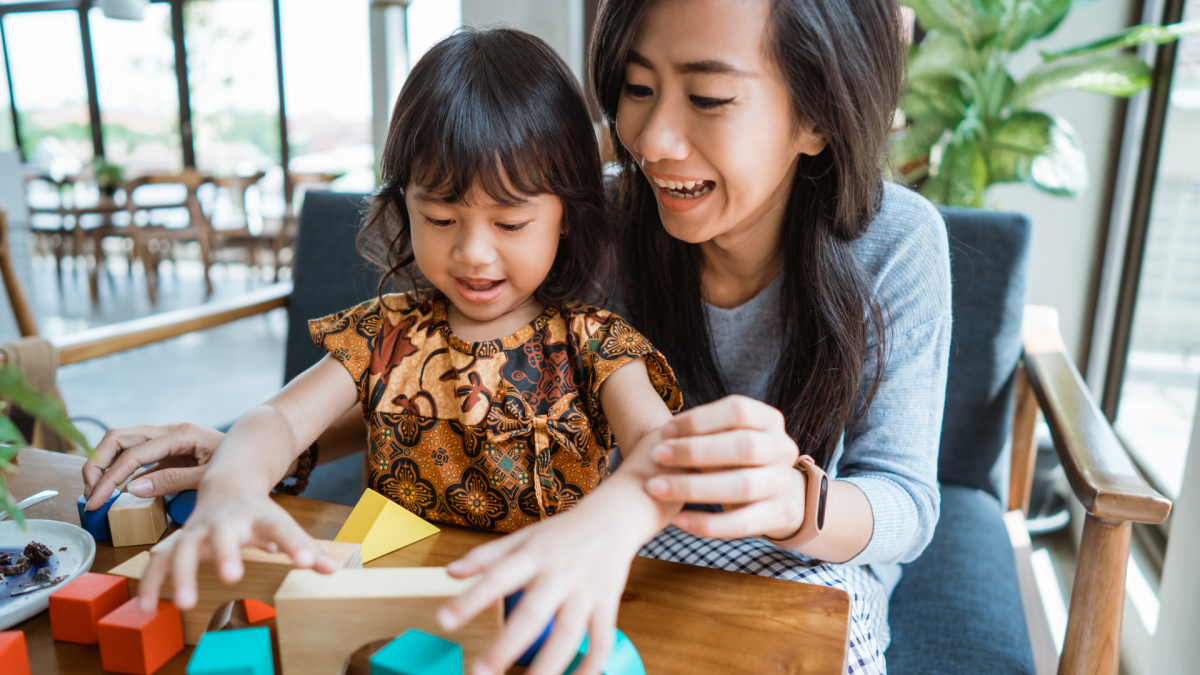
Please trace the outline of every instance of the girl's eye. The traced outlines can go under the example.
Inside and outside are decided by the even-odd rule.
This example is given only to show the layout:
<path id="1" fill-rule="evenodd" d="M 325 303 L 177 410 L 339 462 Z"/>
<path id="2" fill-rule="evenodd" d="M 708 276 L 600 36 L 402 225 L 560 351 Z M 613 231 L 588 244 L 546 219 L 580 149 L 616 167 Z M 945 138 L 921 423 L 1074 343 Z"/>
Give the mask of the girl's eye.
<path id="1" fill-rule="evenodd" d="M 454 220 L 437 220 L 427 217 L 425 219 L 427 223 L 436 227 L 446 227 L 454 223 Z"/>
<path id="2" fill-rule="evenodd" d="M 528 222 L 522 223 L 512 224 L 500 223 L 498 222 L 494 224 L 501 229 L 508 232 L 515 232 L 524 229 L 528 224 Z"/>
<path id="3" fill-rule="evenodd" d="M 639 98 L 650 96 L 653 92 L 650 88 L 645 86 L 632 84 L 633 83 L 626 82 L 624 88 L 626 94 L 632 97 Z"/>
<path id="4" fill-rule="evenodd" d="M 694 95 L 689 97 L 693 104 L 699 108 L 705 110 L 713 109 L 732 102 L 735 97 L 731 97 L 723 99 L 709 97 L 695 96 Z"/>

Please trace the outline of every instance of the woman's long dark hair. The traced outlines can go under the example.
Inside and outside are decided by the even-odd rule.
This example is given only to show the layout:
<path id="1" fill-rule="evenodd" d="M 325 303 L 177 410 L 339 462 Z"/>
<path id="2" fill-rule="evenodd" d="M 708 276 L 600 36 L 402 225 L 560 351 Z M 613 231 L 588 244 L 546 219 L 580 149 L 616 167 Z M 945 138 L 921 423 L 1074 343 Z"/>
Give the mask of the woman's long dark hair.
<path id="1" fill-rule="evenodd" d="M 792 98 L 794 122 L 812 124 L 828 143 L 818 156 L 800 156 L 784 217 L 781 245 L 785 259 L 780 304 L 784 341 L 767 400 L 784 414 L 788 434 L 823 467 L 828 465 L 843 430 L 852 428 L 870 406 L 885 367 L 885 320 L 852 242 L 863 235 L 880 207 L 883 186 L 880 169 L 889 128 L 903 79 L 904 57 L 899 10 L 894 0 L 771 0 L 764 48 L 781 71 Z M 589 56 L 592 84 L 614 140 L 614 157 L 620 168 L 618 203 L 628 223 L 623 254 L 623 294 L 635 325 L 663 352 L 682 381 L 689 406 L 712 401 L 725 394 L 702 304 L 702 258 L 699 247 L 675 239 L 664 230 L 652 190 L 630 153 L 617 141 L 616 118 L 628 57 L 652 0 L 607 0 L 600 10 Z M 873 364 L 865 381 L 862 370 Z"/>
<path id="2" fill-rule="evenodd" d="M 511 29 L 467 30 L 456 33 L 433 46 L 415 65 L 395 102 L 381 163 L 381 186 L 373 198 L 357 242 L 361 254 L 381 268 L 380 296 L 389 285 L 429 290 L 428 282 L 416 274 L 404 190 L 412 181 L 446 204 L 464 200 L 476 185 L 500 205 L 514 205 L 533 195 L 552 194 L 561 199 L 563 233 L 550 272 L 534 295 L 543 305 L 558 306 L 571 301 L 604 301 L 613 265 L 613 230 L 607 211 L 598 144 L 581 87 L 560 57 L 542 39 Z"/>

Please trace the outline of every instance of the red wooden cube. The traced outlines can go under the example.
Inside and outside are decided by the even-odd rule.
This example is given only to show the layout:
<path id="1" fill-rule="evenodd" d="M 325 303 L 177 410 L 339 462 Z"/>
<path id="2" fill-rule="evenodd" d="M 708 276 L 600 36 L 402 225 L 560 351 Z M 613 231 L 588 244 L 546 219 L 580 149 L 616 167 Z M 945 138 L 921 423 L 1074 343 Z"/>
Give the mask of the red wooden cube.
<path id="1" fill-rule="evenodd" d="M 98 628 L 101 661 L 103 670 L 128 675 L 151 675 L 182 650 L 184 646 L 181 616 L 176 607 L 170 602 L 160 600 L 156 612 L 142 613 L 135 597 L 110 613 L 99 621 Z"/>
<path id="2" fill-rule="evenodd" d="M 96 645 L 98 641 L 96 626 L 99 620 L 129 599 L 127 579 L 123 577 L 103 574 L 85 573 L 52 594 L 49 601 L 52 635 L 55 640 Z"/>
<path id="3" fill-rule="evenodd" d="M 24 633 L 20 631 L 2 631 L 0 635 L 0 673 L 7 675 L 30 675 L 31 673 Z"/>

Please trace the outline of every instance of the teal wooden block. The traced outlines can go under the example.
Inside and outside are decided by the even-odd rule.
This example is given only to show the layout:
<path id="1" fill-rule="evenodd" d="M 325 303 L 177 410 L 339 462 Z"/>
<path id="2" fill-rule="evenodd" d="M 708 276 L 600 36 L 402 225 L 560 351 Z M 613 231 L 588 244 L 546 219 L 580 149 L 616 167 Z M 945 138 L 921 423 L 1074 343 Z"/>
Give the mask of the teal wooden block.
<path id="1" fill-rule="evenodd" d="M 242 629 L 211 631 L 204 634 L 196 648 L 186 670 L 187 675 L 274 675 L 270 630 L 267 626 Z"/>
<path id="2" fill-rule="evenodd" d="M 646 675 L 646 670 L 638 652 L 631 641 L 619 629 L 615 629 L 615 639 L 613 648 L 602 670 L 603 675 Z M 584 639 L 576 656 L 565 671 L 567 675 L 573 673 L 588 652 L 589 642 L 588 637 L 585 633 Z"/>
<path id="3" fill-rule="evenodd" d="M 410 629 L 375 653 L 369 660 L 371 675 L 463 675 L 463 655 L 461 646 L 457 644 L 415 629 Z"/>

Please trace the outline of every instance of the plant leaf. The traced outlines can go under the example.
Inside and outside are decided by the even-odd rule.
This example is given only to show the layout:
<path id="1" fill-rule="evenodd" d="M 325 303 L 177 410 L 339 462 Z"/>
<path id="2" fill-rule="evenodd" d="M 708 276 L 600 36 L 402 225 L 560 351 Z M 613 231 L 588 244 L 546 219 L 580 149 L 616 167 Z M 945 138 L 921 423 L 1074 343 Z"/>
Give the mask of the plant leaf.
<path id="1" fill-rule="evenodd" d="M 904 3 L 914 10 L 919 24 L 927 32 L 940 31 L 960 37 L 965 44 L 973 49 L 978 48 L 999 30 L 1006 3 L 1004 0 L 908 0 Z"/>
<path id="2" fill-rule="evenodd" d="M 19 451 L 19 447 L 10 445 L 6 446 L 0 444 L 0 506 L 20 527 L 24 528 L 25 522 L 22 512 L 15 508 L 15 503 L 7 487 L 6 474 L 14 472 L 16 468 L 13 462 Z M 0 418 L 7 419 L 0 414 Z"/>
<path id="3" fill-rule="evenodd" d="M 990 182 L 1025 182 L 1051 194 L 1067 196 L 1075 196 L 1087 189 L 1088 179 L 1086 161 L 1073 129 L 1065 120 L 1035 111 L 1023 111 L 1014 114 L 994 128 L 987 144 L 987 160 Z"/>
<path id="4" fill-rule="evenodd" d="M 891 155 L 894 163 L 902 166 L 920 159 L 924 159 L 929 155 L 930 149 L 946 131 L 953 129 L 957 122 L 951 122 L 938 115 L 928 115 L 913 122 L 909 127 L 894 134 L 889 141 Z"/>
<path id="5" fill-rule="evenodd" d="M 1023 108 L 1052 94 L 1071 89 L 1078 89 L 1118 97 L 1128 97 L 1149 86 L 1151 81 L 1151 72 L 1148 66 L 1135 55 L 1128 53 L 1102 53 L 1048 62 L 1037 68 L 1018 85 L 1011 95 L 1009 103 L 1015 109 Z"/>
<path id="6" fill-rule="evenodd" d="M 908 73 L 909 79 L 919 78 L 930 72 L 940 73 L 944 68 L 953 68 L 974 72 L 982 61 L 978 52 L 967 45 L 956 34 L 937 31 L 929 33 L 919 44 L 912 45 L 909 50 Z"/>
<path id="7" fill-rule="evenodd" d="M 0 414 L 0 443 L 7 443 L 22 446 L 28 442 L 23 435 L 10 418 L 5 415 Z M 0 446 L 0 453 L 4 449 Z"/>
<path id="8" fill-rule="evenodd" d="M 922 194 L 935 203 L 954 206 L 981 207 L 988 180 L 988 169 L 983 157 L 981 144 L 973 137 L 969 136 L 958 140 L 951 140 L 944 145 L 934 174 L 926 182 L 922 188 Z"/>
<path id="9" fill-rule="evenodd" d="M 1040 52 L 1046 62 L 1068 57 L 1086 55 L 1145 44 L 1163 44 L 1185 36 L 1200 33 L 1200 20 L 1162 26 L 1150 24 L 1137 25 L 1115 34 L 1072 48 L 1055 52 Z"/>
<path id="10" fill-rule="evenodd" d="M 1008 52 L 1016 51 L 1031 39 L 1041 38 L 1049 34 L 1061 23 L 1072 7 L 1072 0 L 1012 0 L 1011 6 L 1002 16 L 997 43 L 1000 48 Z"/>
<path id="11" fill-rule="evenodd" d="M 0 366 L 0 396 L 6 399 L 46 425 L 57 433 L 83 448 L 92 456 L 94 452 L 84 435 L 70 422 L 62 403 L 57 397 L 38 393 L 30 387 L 19 369 L 11 366 Z"/>

